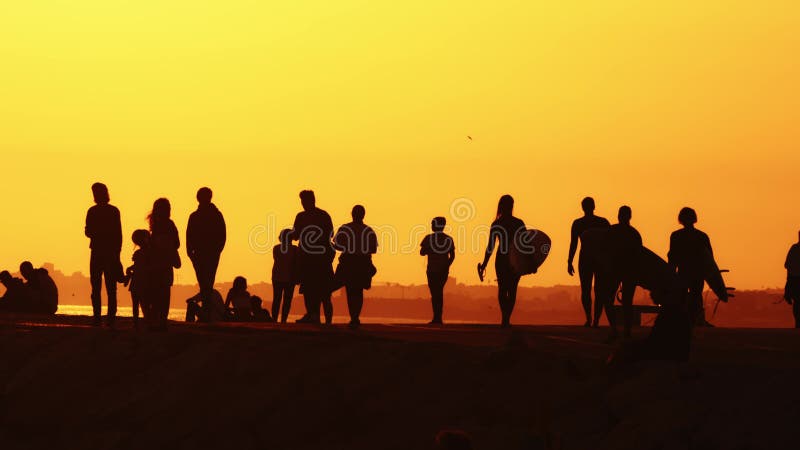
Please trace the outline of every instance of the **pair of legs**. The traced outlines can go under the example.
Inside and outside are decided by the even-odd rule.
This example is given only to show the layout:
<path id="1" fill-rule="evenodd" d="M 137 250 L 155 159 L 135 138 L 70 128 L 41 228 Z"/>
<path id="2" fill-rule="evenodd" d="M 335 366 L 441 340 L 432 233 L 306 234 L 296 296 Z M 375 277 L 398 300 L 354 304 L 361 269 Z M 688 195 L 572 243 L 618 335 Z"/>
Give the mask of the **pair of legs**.
<path id="1" fill-rule="evenodd" d="M 144 303 L 144 316 L 147 320 L 149 327 L 154 330 L 161 331 L 166 330 L 170 304 L 171 290 L 171 285 L 154 286 L 151 291 L 151 298 L 149 303 Z"/>
<path id="2" fill-rule="evenodd" d="M 705 314 L 703 298 L 703 292 L 705 281 L 701 278 L 694 277 L 687 280 L 688 294 L 688 308 L 689 316 L 693 326 L 705 326 L 707 322 L 705 318 Z"/>
<path id="3" fill-rule="evenodd" d="M 583 258 L 579 258 L 578 268 L 581 291 L 581 300 L 586 319 L 585 326 L 591 325 L 595 327 L 599 326 L 599 321 L 603 311 L 603 302 L 598 300 L 598 296 L 596 274 L 596 270 L 594 266 Z M 593 278 L 595 282 L 594 291 L 595 300 L 594 305 L 594 315 L 592 315 L 592 284 Z"/>
<path id="4" fill-rule="evenodd" d="M 293 283 L 273 282 L 273 290 L 272 317 L 276 322 L 280 319 L 280 323 L 286 323 L 291 307 L 295 286 Z"/>
<path id="5" fill-rule="evenodd" d="M 359 284 L 347 284 L 345 286 L 347 299 L 348 309 L 350 317 L 350 325 L 360 325 L 360 315 L 363 307 L 364 289 Z"/>
<path id="6" fill-rule="evenodd" d="M 784 294 L 784 299 L 792 305 L 793 315 L 795 322 L 795 328 L 800 328 L 800 276 L 787 276 L 787 279 Z"/>
<path id="7" fill-rule="evenodd" d="M 206 255 L 196 255 L 191 259 L 200 290 L 200 295 L 202 303 L 204 309 L 209 309 L 212 298 L 216 274 L 220 258 L 220 254 L 214 253 Z M 212 317 L 209 313 L 207 317 Z"/>
<path id="8" fill-rule="evenodd" d="M 498 270 L 497 274 L 498 278 L 498 299 L 501 312 L 501 326 L 506 327 L 510 327 L 510 320 L 516 301 L 517 289 L 520 278 L 520 276 L 514 274 L 510 271 L 502 271 Z"/>
<path id="9" fill-rule="evenodd" d="M 95 324 L 99 324 L 101 317 L 101 310 L 102 306 L 101 297 L 102 286 L 104 280 L 108 301 L 107 315 L 109 324 L 113 324 L 116 316 L 117 308 L 117 283 L 122 280 L 123 276 L 119 253 L 114 252 L 110 253 L 92 251 L 90 258 L 90 270 L 91 298 L 93 309 Z"/>
<path id="10" fill-rule="evenodd" d="M 433 314 L 433 318 L 430 324 L 442 324 L 443 308 L 443 290 L 448 278 L 449 272 L 429 272 L 426 273 L 429 290 L 431 295 L 431 299 Z"/>
<path id="11" fill-rule="evenodd" d="M 631 332 L 633 320 L 633 297 L 635 292 L 636 284 L 633 280 L 619 280 L 618 275 L 602 272 L 597 272 L 595 280 L 595 302 L 600 304 L 601 312 L 604 307 L 611 330 L 611 337 L 617 337 L 619 321 L 613 308 L 617 291 L 621 287 L 621 296 L 623 315 L 624 336 L 627 338 L 631 336 Z M 599 320 L 599 316 L 595 320 Z"/>
<path id="12" fill-rule="evenodd" d="M 322 308 L 324 315 L 326 324 L 332 323 L 333 310 L 330 292 L 326 292 L 315 287 L 310 289 L 304 287 L 303 291 L 305 307 L 307 311 L 305 317 L 300 321 L 311 323 L 320 323 L 320 308 Z"/>

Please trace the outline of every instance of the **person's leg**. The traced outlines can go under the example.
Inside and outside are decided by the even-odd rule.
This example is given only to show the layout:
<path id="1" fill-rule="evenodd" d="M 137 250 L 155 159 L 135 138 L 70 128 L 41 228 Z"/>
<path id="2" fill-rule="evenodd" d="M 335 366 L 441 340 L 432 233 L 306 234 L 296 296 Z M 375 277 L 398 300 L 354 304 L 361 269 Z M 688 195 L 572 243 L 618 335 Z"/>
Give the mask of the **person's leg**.
<path id="1" fill-rule="evenodd" d="M 599 327 L 599 323 L 603 313 L 606 302 L 600 299 L 600 295 L 598 287 L 598 275 L 597 271 L 593 271 L 594 285 L 594 314 L 593 319 L 592 326 L 596 328 Z M 611 304 L 613 305 L 613 300 Z"/>
<path id="2" fill-rule="evenodd" d="M 636 287 L 636 283 L 629 281 L 624 281 L 622 284 L 622 305 L 623 311 L 624 333 L 625 338 L 631 338 L 631 333 L 633 318 L 633 299 Z"/>
<path id="3" fill-rule="evenodd" d="M 360 315 L 363 305 L 363 290 L 360 286 L 350 285 L 345 286 L 346 291 L 348 308 L 352 324 L 356 325 L 360 323 Z"/>
<path id="4" fill-rule="evenodd" d="M 507 295 L 507 324 L 510 325 L 510 319 L 513 313 L 515 307 L 518 285 L 520 277 L 516 275 L 512 275 L 509 280 Z"/>
<path id="5" fill-rule="evenodd" d="M 434 272 L 426 273 L 430 295 L 431 295 L 432 314 L 433 316 L 431 322 L 433 324 L 437 324 L 442 323 L 443 301 L 443 288 L 442 275 Z"/>
<path id="6" fill-rule="evenodd" d="M 331 296 L 331 293 L 327 292 L 321 294 L 321 301 L 324 313 L 325 321 L 326 324 L 331 324 L 333 316 L 333 308 Z"/>
<path id="7" fill-rule="evenodd" d="M 692 326 L 704 326 L 706 322 L 705 318 L 703 302 L 703 296 L 704 280 L 700 279 L 693 279 L 689 281 L 688 289 L 689 315 Z"/>
<path id="8" fill-rule="evenodd" d="M 792 300 L 793 309 L 793 313 L 795 321 L 795 328 L 800 328 L 800 295 L 795 295 L 793 299 Z"/>
<path id="9" fill-rule="evenodd" d="M 592 298 L 591 294 L 592 290 L 592 281 L 594 273 L 593 269 L 585 262 L 579 258 L 578 269 L 581 292 L 581 301 L 585 314 L 586 321 L 584 326 L 590 326 L 592 323 Z"/>
<path id="10" fill-rule="evenodd" d="M 610 326 L 610 330 L 611 337 L 616 337 L 618 334 L 616 316 L 613 308 L 614 298 L 619 285 L 619 281 L 609 274 L 599 272 L 596 274 L 595 283 L 596 289 L 595 294 L 596 296 L 595 301 L 600 304 L 605 310 L 606 316 Z"/>
<path id="11" fill-rule="evenodd" d="M 116 265 L 113 261 L 109 261 L 103 268 L 103 274 L 108 300 L 107 320 L 109 325 L 113 325 L 115 321 L 117 310 L 117 271 L 118 269 Z"/>
<path id="12" fill-rule="evenodd" d="M 99 256 L 92 252 L 90 259 L 90 273 L 91 295 L 91 301 L 93 309 L 93 315 L 96 325 L 100 321 L 102 304 L 101 303 L 102 279 L 102 268 Z"/>
<path id="13" fill-rule="evenodd" d="M 275 318 L 275 321 L 278 321 L 278 319 L 281 307 L 282 294 L 284 289 L 283 283 L 277 282 L 273 282 L 273 298 L 271 310 L 273 318 Z"/>
<path id="14" fill-rule="evenodd" d="M 508 307 L 509 287 L 510 283 L 507 276 L 498 273 L 498 301 L 501 312 L 501 326 L 506 326 L 510 325 L 510 314 L 508 311 Z"/>
<path id="15" fill-rule="evenodd" d="M 139 300 L 138 296 L 133 294 L 131 294 L 132 306 L 132 311 L 134 326 L 138 328 L 139 316 Z"/>
<path id="16" fill-rule="evenodd" d="M 290 313 L 291 309 L 295 285 L 287 282 L 283 290 L 283 299 L 281 315 L 281 319 L 282 323 L 286 322 Z"/>

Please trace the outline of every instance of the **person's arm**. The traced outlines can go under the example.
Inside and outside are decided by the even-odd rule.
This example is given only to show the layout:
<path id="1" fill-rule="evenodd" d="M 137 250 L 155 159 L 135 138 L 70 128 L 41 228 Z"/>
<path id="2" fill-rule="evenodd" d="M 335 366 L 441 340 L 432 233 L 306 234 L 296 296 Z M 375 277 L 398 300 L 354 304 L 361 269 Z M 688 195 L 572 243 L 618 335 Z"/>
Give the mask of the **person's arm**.
<path id="1" fill-rule="evenodd" d="M 573 264 L 575 254 L 577 251 L 579 236 L 578 232 L 577 221 L 574 221 L 571 227 L 571 238 L 569 247 L 568 260 L 568 264 L 567 271 L 570 276 L 574 275 L 575 270 Z"/>
<path id="2" fill-rule="evenodd" d="M 784 268 L 788 270 L 789 266 L 789 262 L 792 255 L 792 252 L 794 248 L 794 246 L 792 246 L 788 252 L 786 258 L 784 266 Z"/>
<path id="3" fill-rule="evenodd" d="M 232 297 L 233 299 L 232 292 L 233 294 L 233 289 L 232 289 L 230 290 L 229 290 L 227 296 L 226 294 L 225 308 L 228 309 L 232 303 Z"/>
<path id="4" fill-rule="evenodd" d="M 422 241 L 420 245 L 420 255 L 423 256 L 430 254 L 429 236 L 425 236 Z"/>
<path id="5" fill-rule="evenodd" d="M 115 208 L 114 239 L 115 248 L 118 253 L 121 252 L 123 240 L 122 234 L 122 230 L 121 219 L 119 210 Z"/>
<path id="6" fill-rule="evenodd" d="M 676 253 L 676 243 L 675 234 L 673 233 L 670 237 L 670 244 L 667 256 L 668 263 L 672 270 L 675 271 L 677 270 Z"/>
<path id="7" fill-rule="evenodd" d="M 368 233 L 368 250 L 369 254 L 376 254 L 378 245 L 376 233 L 370 227 Z"/>
<path id="8" fill-rule="evenodd" d="M 194 256 L 196 239 L 196 217 L 193 212 L 189 217 L 187 225 L 185 240 L 186 238 L 186 245 L 187 255 L 191 258 Z"/>
<path id="9" fill-rule="evenodd" d="M 708 249 L 713 259 L 713 250 L 710 241 L 710 239 L 707 234 L 704 234 L 704 242 Z"/>
<path id="10" fill-rule="evenodd" d="M 452 265 L 455 259 L 455 247 L 454 242 L 451 238 L 450 250 L 449 248 L 448 255 L 448 267 Z"/>
<path id="11" fill-rule="evenodd" d="M 91 207 L 87 212 L 85 224 L 85 236 L 91 239 L 94 235 L 94 220 Z"/>
<path id="12" fill-rule="evenodd" d="M 218 234 L 219 238 L 218 247 L 218 253 L 222 252 L 225 246 L 227 239 L 227 230 L 226 223 L 224 217 L 221 212 L 218 212 L 219 216 L 218 226 L 219 226 Z"/>
<path id="13" fill-rule="evenodd" d="M 498 238 L 496 229 L 494 225 L 490 229 L 490 233 L 489 240 L 487 244 L 487 247 L 485 251 L 483 263 L 482 261 L 481 265 L 481 271 L 485 271 L 486 267 L 487 266 L 495 247 L 495 242 Z"/>

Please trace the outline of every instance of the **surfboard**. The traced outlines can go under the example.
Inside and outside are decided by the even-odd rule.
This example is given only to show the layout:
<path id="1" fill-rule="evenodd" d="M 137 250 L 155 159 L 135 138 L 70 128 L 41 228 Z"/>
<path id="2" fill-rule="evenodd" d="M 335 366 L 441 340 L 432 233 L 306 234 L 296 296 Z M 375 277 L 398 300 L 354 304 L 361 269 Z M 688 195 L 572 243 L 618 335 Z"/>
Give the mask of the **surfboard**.
<path id="1" fill-rule="evenodd" d="M 520 233 L 520 235 L 510 247 L 509 252 L 509 259 L 512 270 L 519 276 L 536 273 L 545 260 L 550 252 L 551 240 L 542 230 L 528 229 Z"/>
<path id="2" fill-rule="evenodd" d="M 712 254 L 707 248 L 703 250 L 701 260 L 705 280 L 709 287 L 720 301 L 727 302 L 729 294 L 720 270 Z"/>

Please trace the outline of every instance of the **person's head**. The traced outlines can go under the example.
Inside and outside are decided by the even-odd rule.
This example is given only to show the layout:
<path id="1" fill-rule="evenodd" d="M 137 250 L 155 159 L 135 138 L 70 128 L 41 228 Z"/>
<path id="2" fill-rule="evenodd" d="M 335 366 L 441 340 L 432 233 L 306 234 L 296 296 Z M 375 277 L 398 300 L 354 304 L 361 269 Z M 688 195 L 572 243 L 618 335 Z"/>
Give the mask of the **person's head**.
<path id="1" fill-rule="evenodd" d="M 446 218 L 444 217 L 439 216 L 434 218 L 433 218 L 431 222 L 431 227 L 434 232 L 442 232 L 444 229 L 446 225 Z"/>
<path id="2" fill-rule="evenodd" d="M 143 229 L 136 229 L 132 234 L 132 240 L 135 245 L 142 248 L 149 246 L 150 238 L 150 231 Z"/>
<path id="3" fill-rule="evenodd" d="M 165 221 L 170 218 L 171 210 L 171 206 L 169 200 L 165 198 L 159 198 L 154 202 L 152 210 L 148 218 L 150 223 L 151 229 L 154 223 Z"/>
<path id="4" fill-rule="evenodd" d="M 0 274 L 0 282 L 7 287 L 13 278 L 10 273 L 6 270 L 3 270 Z"/>
<path id="5" fill-rule="evenodd" d="M 291 235 L 292 229 L 283 229 L 279 234 L 279 242 L 284 245 L 287 246 L 291 244 Z"/>
<path id="6" fill-rule="evenodd" d="M 436 437 L 436 448 L 439 450 L 472 450 L 472 445 L 471 440 L 467 434 L 462 431 L 456 430 L 441 430 Z"/>
<path id="7" fill-rule="evenodd" d="M 104 184 L 99 182 L 95 182 L 91 187 L 95 203 L 98 204 L 106 204 L 110 202 L 110 198 L 107 186 Z"/>
<path id="8" fill-rule="evenodd" d="M 234 279 L 233 284 L 233 289 L 242 291 L 247 289 L 247 279 L 241 276 L 238 276 Z"/>
<path id="9" fill-rule="evenodd" d="M 196 196 L 197 200 L 200 205 L 207 205 L 211 203 L 212 196 L 213 194 L 211 189 L 207 187 L 201 187 L 197 192 Z"/>
<path id="10" fill-rule="evenodd" d="M 364 219 L 365 215 L 365 210 L 364 206 L 360 205 L 355 205 L 352 209 L 351 214 L 353 221 L 358 223 L 362 223 Z"/>
<path id="11" fill-rule="evenodd" d="M 506 194 L 501 197 L 498 203 L 496 219 L 511 217 L 513 213 L 514 201 L 513 196 Z"/>
<path id="12" fill-rule="evenodd" d="M 19 269 L 21 274 L 26 280 L 30 280 L 33 275 L 35 271 L 35 270 L 31 262 L 27 261 L 23 261 L 25 262 L 22 262 Z"/>
<path id="13" fill-rule="evenodd" d="M 687 228 L 692 228 L 698 219 L 695 210 L 689 207 L 685 207 L 680 210 L 678 217 L 678 222 Z"/>
<path id="14" fill-rule="evenodd" d="M 626 205 L 624 205 L 619 208 L 618 215 L 618 219 L 619 223 L 624 224 L 630 224 L 632 216 L 632 211 L 630 207 Z"/>
<path id="15" fill-rule="evenodd" d="M 299 195 L 303 208 L 307 211 L 315 208 L 315 193 L 311 190 L 302 190 Z"/>
<path id="16" fill-rule="evenodd" d="M 595 202 L 593 198 L 587 196 L 581 201 L 581 205 L 582 209 L 586 215 L 590 215 L 594 213 L 595 207 Z"/>

